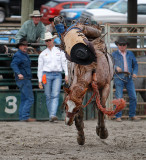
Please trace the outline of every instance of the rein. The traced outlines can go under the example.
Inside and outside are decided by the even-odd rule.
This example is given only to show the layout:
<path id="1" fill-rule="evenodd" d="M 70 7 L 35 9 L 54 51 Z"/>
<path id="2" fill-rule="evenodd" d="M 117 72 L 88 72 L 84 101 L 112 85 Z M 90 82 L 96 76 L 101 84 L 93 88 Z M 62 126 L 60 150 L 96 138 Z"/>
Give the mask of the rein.
<path id="1" fill-rule="evenodd" d="M 83 109 L 84 108 L 90 103 L 91 103 L 92 99 L 95 97 L 96 93 L 97 92 L 93 92 L 93 94 L 86 104 L 87 105 L 82 105 Z"/>
<path id="2" fill-rule="evenodd" d="M 109 116 L 113 116 L 114 115 L 123 109 L 126 105 L 125 101 L 123 100 L 125 99 L 116 99 L 111 102 L 115 105 L 116 105 L 116 106 L 115 110 L 106 110 L 106 108 L 103 108 L 103 107 L 100 102 L 100 96 L 97 84 L 93 81 L 92 83 L 93 93 L 93 94 L 89 100 L 86 105 L 83 106 L 83 108 L 84 108 L 91 102 L 94 97 L 96 97 L 96 100 L 97 108 L 105 114 Z"/>
<path id="3" fill-rule="evenodd" d="M 75 112 L 71 112 L 73 113 L 66 111 L 66 116 L 69 118 L 71 118 L 80 111 L 81 107 L 80 109 L 80 106 L 83 108 L 84 108 L 90 103 L 91 103 L 92 100 L 96 95 L 95 89 L 93 93 L 93 94 L 86 104 L 85 105 L 79 105 L 77 106 L 78 110 Z M 92 89 L 93 87 L 93 85 L 94 81 L 92 84 Z M 67 100 L 68 99 L 66 99 L 65 104 Z M 96 86 L 97 86 L 97 85 L 96 84 Z"/>
<path id="4" fill-rule="evenodd" d="M 93 94 L 86 104 L 87 105 L 79 105 L 78 104 L 77 109 L 76 111 L 71 113 L 72 112 L 67 112 L 66 110 L 66 114 L 68 118 L 73 118 L 73 116 L 79 112 L 82 106 L 82 108 L 84 108 L 91 102 L 94 97 L 96 97 L 96 101 L 97 107 L 100 111 L 109 116 L 112 116 L 119 112 L 126 106 L 126 101 L 125 103 L 124 99 L 116 99 L 111 102 L 115 105 L 116 105 L 116 106 L 115 110 L 108 110 L 101 105 L 100 100 L 100 96 L 97 84 L 95 84 L 97 83 L 93 81 L 94 82 L 92 82 Z"/>
<path id="5" fill-rule="evenodd" d="M 73 118 L 73 116 L 79 112 L 82 106 L 82 108 L 85 108 L 90 102 L 91 104 L 92 99 L 95 97 L 96 93 L 97 92 L 93 92 L 93 94 L 86 104 L 87 105 L 78 105 L 77 107 L 77 111 L 75 112 L 71 112 L 73 113 L 66 111 L 66 116 L 69 118 Z M 67 100 L 68 99 L 66 99 L 65 104 Z M 80 108 L 80 106 L 81 106 L 81 107 Z"/>
<path id="6" fill-rule="evenodd" d="M 111 107 L 110 110 L 108 110 L 101 105 L 100 100 L 100 96 L 97 84 L 96 85 L 93 81 L 92 86 L 95 93 L 96 99 L 96 101 L 97 107 L 100 111 L 109 116 L 112 116 L 121 111 L 126 105 L 126 103 L 124 99 L 116 99 L 111 102 L 116 106 L 115 110 L 111 110 Z"/>

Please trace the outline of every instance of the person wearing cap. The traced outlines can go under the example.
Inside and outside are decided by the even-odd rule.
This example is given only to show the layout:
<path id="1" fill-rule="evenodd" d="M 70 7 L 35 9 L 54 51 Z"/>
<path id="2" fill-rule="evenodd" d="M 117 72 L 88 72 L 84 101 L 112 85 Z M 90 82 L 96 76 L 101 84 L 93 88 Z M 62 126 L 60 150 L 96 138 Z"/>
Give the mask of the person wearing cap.
<path id="1" fill-rule="evenodd" d="M 65 55 L 65 53 L 58 48 L 59 47 L 54 46 L 54 38 L 56 38 L 56 34 L 54 37 L 50 32 L 47 32 L 46 31 L 44 40 L 47 46 L 47 48 L 43 51 L 40 54 L 38 60 L 38 74 L 37 72 L 39 84 L 39 88 L 42 89 L 44 85 L 44 90 L 46 98 L 46 103 L 49 114 L 49 118 L 50 122 L 53 122 L 57 120 L 58 119 L 56 115 L 59 103 L 59 98 L 62 81 L 62 71 L 66 72 L 65 73 L 65 79 L 66 83 L 68 80 L 68 76 L 67 61 Z"/>
<path id="2" fill-rule="evenodd" d="M 57 33 L 56 32 L 54 21 L 54 18 L 49 18 L 49 20 L 50 24 L 48 25 L 46 25 L 46 32 L 51 32 L 51 34 Z M 61 43 L 60 38 L 58 37 L 54 39 L 54 44 L 56 45 L 60 45 Z"/>
<path id="3" fill-rule="evenodd" d="M 20 90 L 21 102 L 19 108 L 19 120 L 21 121 L 32 122 L 36 121 L 35 119 L 31 118 L 30 117 L 30 109 L 34 102 L 34 97 L 32 89 L 31 78 L 32 78 L 31 67 L 31 62 L 29 57 L 27 53 L 27 50 L 28 44 L 25 38 L 22 38 L 16 46 L 18 49 L 18 50 L 14 55 L 11 63 L 11 67 L 13 70 L 15 74 L 16 85 L 18 86 Z"/>
<path id="4" fill-rule="evenodd" d="M 26 38 L 27 42 L 30 43 L 37 43 L 46 44 L 41 40 L 44 38 L 45 30 L 46 32 L 45 25 L 39 20 L 41 20 L 42 14 L 40 14 L 39 10 L 34 10 L 32 14 L 30 14 L 31 20 L 28 20 L 25 22 L 24 23 L 20 29 L 17 33 L 15 39 L 16 39 L 16 43 L 18 43 L 21 38 Z M 38 52 L 43 50 L 47 47 L 44 46 L 40 46 L 42 47 L 37 48 Z"/>
<path id="5" fill-rule="evenodd" d="M 138 68 L 138 66 L 137 61 L 133 52 L 126 49 L 129 44 L 126 38 L 124 37 L 119 37 L 117 41 L 115 41 L 116 46 L 117 44 L 118 50 L 112 53 L 113 58 L 114 62 L 115 73 L 114 76 L 114 83 L 116 91 L 115 90 L 115 95 L 117 99 L 123 97 L 123 88 L 125 87 L 127 90 L 129 98 L 129 120 L 138 121 L 139 119 L 140 118 L 136 117 L 136 110 L 137 100 L 134 83 L 133 82 L 133 78 L 137 78 Z M 116 114 L 116 120 L 117 122 L 121 122 L 122 111 Z"/>
<path id="6" fill-rule="evenodd" d="M 51 32 L 52 34 L 56 31 L 55 28 L 54 22 L 54 18 L 49 18 L 49 20 L 50 24 L 48 25 L 46 25 L 46 32 Z"/>

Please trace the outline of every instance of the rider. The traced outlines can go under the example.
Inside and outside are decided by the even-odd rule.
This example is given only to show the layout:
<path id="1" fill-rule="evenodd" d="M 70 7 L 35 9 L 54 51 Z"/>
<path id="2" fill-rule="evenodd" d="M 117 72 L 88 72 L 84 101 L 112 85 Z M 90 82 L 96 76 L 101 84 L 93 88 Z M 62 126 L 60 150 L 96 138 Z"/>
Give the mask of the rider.
<path id="1" fill-rule="evenodd" d="M 77 22 L 73 23 L 70 27 L 67 28 L 65 24 L 64 20 L 62 16 L 59 16 L 54 18 L 54 22 L 56 30 L 60 38 L 61 38 L 61 34 L 64 34 L 65 31 L 66 33 L 63 37 L 65 40 L 65 36 L 67 37 L 66 40 L 67 38 L 66 43 L 70 42 L 69 43 L 69 45 L 65 43 L 66 47 L 65 48 L 67 53 L 66 54 L 67 59 L 72 62 L 74 62 L 78 64 L 85 65 L 90 64 L 94 61 L 96 61 L 95 51 L 93 46 L 90 42 L 91 40 L 95 40 L 96 38 L 100 37 L 101 33 L 100 29 L 96 27 L 89 26 L 85 24 L 82 24 Z M 97 81 L 96 75 L 96 71 L 97 70 L 93 69 L 93 78 L 92 76 L 93 81 Z M 105 47 L 103 45 L 102 47 L 103 41 L 101 39 L 100 44 L 102 49 Z M 68 45 L 70 49 L 71 47 L 70 53 L 67 52 L 68 48 L 67 50 Z M 73 63 L 68 62 L 68 66 L 69 66 L 73 65 Z M 73 33 L 69 33 L 76 29 L 78 30 Z M 82 31 L 83 32 L 85 36 L 81 35 Z M 90 41 L 88 40 L 84 41 L 84 39 L 90 39 Z M 103 50 L 101 51 L 105 52 L 105 50 Z M 70 40 L 68 39 L 69 36 Z M 63 38 L 62 41 L 64 41 Z M 71 40 L 72 38 L 73 40 L 73 41 Z M 80 38 L 83 37 L 82 39 Z M 80 39 L 80 44 L 79 42 Z M 100 50 L 99 47 L 98 49 Z M 66 35 L 68 35 L 68 37 L 67 36 Z M 72 68 L 71 66 L 70 68 Z"/>

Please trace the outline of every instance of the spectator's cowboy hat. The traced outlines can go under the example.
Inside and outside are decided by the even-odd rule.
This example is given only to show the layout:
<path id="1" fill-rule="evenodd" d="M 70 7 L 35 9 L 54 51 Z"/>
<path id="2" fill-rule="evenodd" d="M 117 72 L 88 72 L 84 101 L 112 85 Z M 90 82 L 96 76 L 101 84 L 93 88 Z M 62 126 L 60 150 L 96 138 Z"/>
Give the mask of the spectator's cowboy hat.
<path id="1" fill-rule="evenodd" d="M 53 39 L 57 37 L 57 35 L 52 35 L 51 32 L 46 32 L 45 34 L 45 38 L 41 40 L 48 40 Z"/>
<path id="2" fill-rule="evenodd" d="M 129 41 L 128 43 L 127 38 L 123 37 L 119 37 L 117 41 L 115 41 L 115 43 L 118 47 L 119 44 L 124 44 L 129 45 Z"/>
<path id="3" fill-rule="evenodd" d="M 19 48 L 20 45 L 28 45 L 28 43 L 25 38 L 21 38 L 23 39 L 20 39 L 19 43 L 16 44 L 16 48 Z"/>
<path id="4" fill-rule="evenodd" d="M 31 17 L 42 17 L 43 15 L 42 13 L 41 15 L 39 10 L 34 10 L 32 14 L 28 15 Z"/>

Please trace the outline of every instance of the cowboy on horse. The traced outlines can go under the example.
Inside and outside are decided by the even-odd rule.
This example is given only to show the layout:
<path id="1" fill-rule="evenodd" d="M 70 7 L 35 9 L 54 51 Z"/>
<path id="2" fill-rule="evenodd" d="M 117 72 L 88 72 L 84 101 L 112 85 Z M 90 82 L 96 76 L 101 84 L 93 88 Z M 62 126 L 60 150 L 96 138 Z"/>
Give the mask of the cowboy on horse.
<path id="1" fill-rule="evenodd" d="M 110 84 L 114 73 L 113 69 L 113 65 L 111 57 L 107 52 L 106 46 L 101 36 L 101 30 L 100 26 L 96 25 L 92 25 L 78 22 L 72 25 L 68 28 L 65 27 L 64 22 L 62 17 L 56 17 L 54 20 L 55 26 L 57 31 L 60 36 L 61 40 L 61 48 L 65 51 L 67 59 L 71 62 L 70 65 L 72 69 L 73 68 L 71 77 L 72 77 L 69 88 L 63 88 L 67 94 L 65 98 L 65 103 L 66 117 L 65 121 L 67 125 L 72 125 L 75 119 L 75 124 L 78 131 L 78 139 L 77 137 L 78 144 L 83 145 L 85 142 L 83 127 L 84 127 L 83 120 L 83 107 L 82 102 L 85 94 L 88 89 L 90 89 L 93 91 L 93 95 L 87 104 L 91 101 L 93 97 L 95 97 L 97 106 L 99 110 L 98 113 L 98 125 L 96 128 L 96 133 L 100 138 L 104 139 L 108 137 L 108 132 L 105 126 L 104 118 L 104 114 L 111 115 L 115 114 L 125 107 L 125 101 L 122 99 L 112 101 L 116 105 L 116 109 L 113 111 L 108 111 L 105 106 L 108 96 L 110 92 Z"/>

